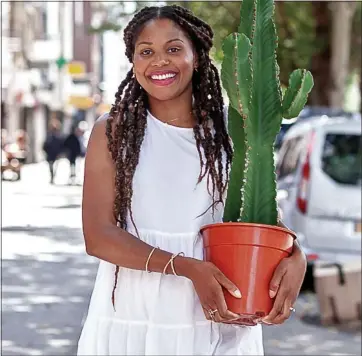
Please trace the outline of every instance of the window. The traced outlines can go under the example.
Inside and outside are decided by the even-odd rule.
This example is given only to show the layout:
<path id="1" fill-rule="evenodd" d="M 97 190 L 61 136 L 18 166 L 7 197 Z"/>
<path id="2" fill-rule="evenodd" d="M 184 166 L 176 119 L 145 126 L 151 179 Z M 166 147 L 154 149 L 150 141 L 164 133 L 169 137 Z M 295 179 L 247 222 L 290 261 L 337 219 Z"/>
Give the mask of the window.
<path id="1" fill-rule="evenodd" d="M 278 172 L 279 178 L 281 178 L 294 173 L 298 166 L 301 154 L 303 150 L 304 144 L 304 136 L 300 136 L 291 139 L 285 142 L 286 147 L 285 148 L 285 153 L 282 160 Z"/>
<path id="2" fill-rule="evenodd" d="M 322 160 L 322 170 L 337 183 L 349 185 L 360 185 L 362 180 L 361 169 L 361 136 L 356 134 L 352 135 L 348 134 L 327 134 L 325 138 L 321 162 Z"/>

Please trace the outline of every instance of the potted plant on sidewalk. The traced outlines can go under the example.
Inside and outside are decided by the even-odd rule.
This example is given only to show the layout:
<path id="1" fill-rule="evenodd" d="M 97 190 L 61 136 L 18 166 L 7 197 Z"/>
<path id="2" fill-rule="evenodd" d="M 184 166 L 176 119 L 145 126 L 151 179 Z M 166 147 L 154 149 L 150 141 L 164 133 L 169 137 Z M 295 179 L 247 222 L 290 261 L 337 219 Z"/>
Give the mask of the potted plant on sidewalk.
<path id="1" fill-rule="evenodd" d="M 276 179 L 274 157 L 274 142 L 283 118 L 296 118 L 301 111 L 313 86 L 313 78 L 309 71 L 298 69 L 291 73 L 288 87 L 283 96 L 279 79 L 279 69 L 276 58 L 277 38 L 273 17 L 274 13 L 274 0 L 243 0 L 241 8 L 241 20 L 238 32 L 230 35 L 224 40 L 223 47 L 224 56 L 221 73 L 223 85 L 229 97 L 228 128 L 234 147 L 234 156 L 231 169 L 223 223 L 204 226 L 201 231 L 203 237 L 206 260 L 211 261 L 222 270 L 225 275 L 235 283 L 243 295 L 241 299 L 234 298 L 229 293 L 225 293 L 226 301 L 230 310 L 245 317 L 261 317 L 269 313 L 274 302 L 269 296 L 269 284 L 275 269 L 281 260 L 291 253 L 295 236 L 290 230 L 278 226 L 278 214 L 276 198 Z"/>

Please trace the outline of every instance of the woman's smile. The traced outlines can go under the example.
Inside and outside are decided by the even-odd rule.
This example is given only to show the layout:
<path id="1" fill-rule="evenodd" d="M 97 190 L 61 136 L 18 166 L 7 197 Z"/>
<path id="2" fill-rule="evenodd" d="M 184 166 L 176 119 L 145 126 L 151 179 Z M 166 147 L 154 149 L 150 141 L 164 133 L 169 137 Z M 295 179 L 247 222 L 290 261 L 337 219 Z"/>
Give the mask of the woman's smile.
<path id="1" fill-rule="evenodd" d="M 168 70 L 164 70 L 162 71 L 153 71 L 148 77 L 148 78 L 152 83 L 153 84 L 159 86 L 168 86 L 174 83 L 178 77 L 178 73 L 174 71 Z"/>

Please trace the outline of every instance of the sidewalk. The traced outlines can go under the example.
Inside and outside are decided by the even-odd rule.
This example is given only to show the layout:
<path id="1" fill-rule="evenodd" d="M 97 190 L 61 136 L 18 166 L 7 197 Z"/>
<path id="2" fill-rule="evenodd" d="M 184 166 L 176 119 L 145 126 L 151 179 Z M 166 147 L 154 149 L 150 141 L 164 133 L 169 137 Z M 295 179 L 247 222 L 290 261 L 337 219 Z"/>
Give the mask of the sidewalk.
<path id="1" fill-rule="evenodd" d="M 58 355 L 74 356 L 83 318 L 87 310 L 97 268 L 97 260 L 86 255 L 84 248 L 81 227 L 81 187 L 64 185 L 68 174 L 59 175 L 59 186 L 50 186 L 48 182 L 46 166 L 42 164 L 26 167 L 22 181 L 14 183 L 3 182 L 3 211 L 2 274 L 3 280 L 2 355 Z M 332 328 L 326 328 L 310 323 L 302 322 L 300 317 L 306 314 L 311 317 L 318 311 L 314 296 L 306 294 L 300 297 L 296 306 L 297 312 L 288 322 L 281 326 L 264 327 L 265 355 L 361 355 L 361 336 L 359 332 L 342 332 Z"/>
<path id="2" fill-rule="evenodd" d="M 75 348 L 80 331 L 82 319 L 88 305 L 97 265 L 97 261 L 85 254 L 81 228 L 81 214 L 80 209 L 82 188 L 78 186 L 69 186 L 65 184 L 67 180 L 66 163 L 62 162 L 62 171 L 58 179 L 59 186 L 49 186 L 48 172 L 45 164 L 32 165 L 24 168 L 24 173 L 21 182 L 3 182 L 2 187 L 3 202 L 2 217 L 2 286 L 2 355 L 75 355 Z"/>

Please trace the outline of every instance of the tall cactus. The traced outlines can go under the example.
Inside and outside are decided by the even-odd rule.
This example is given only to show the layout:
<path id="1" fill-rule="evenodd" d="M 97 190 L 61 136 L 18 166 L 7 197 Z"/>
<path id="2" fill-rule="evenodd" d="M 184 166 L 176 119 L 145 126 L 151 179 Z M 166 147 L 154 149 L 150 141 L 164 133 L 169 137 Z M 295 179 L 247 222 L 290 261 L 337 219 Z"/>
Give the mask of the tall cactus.
<path id="1" fill-rule="evenodd" d="M 282 118 L 292 118 L 297 117 L 306 103 L 309 93 L 313 86 L 313 77 L 309 71 L 298 69 L 291 74 L 289 80 L 289 85 L 283 97 L 279 80 L 279 67 L 276 59 L 277 37 L 273 19 L 274 11 L 274 0 L 243 0 L 241 8 L 241 21 L 238 32 L 230 35 L 224 40 L 223 47 L 224 57 L 221 73 L 223 85 L 227 92 L 229 99 L 229 132 L 234 144 L 234 158 L 232 164 L 224 217 L 224 221 L 240 221 L 273 225 L 277 225 L 276 180 L 273 149 L 275 138 L 280 129 Z"/>

